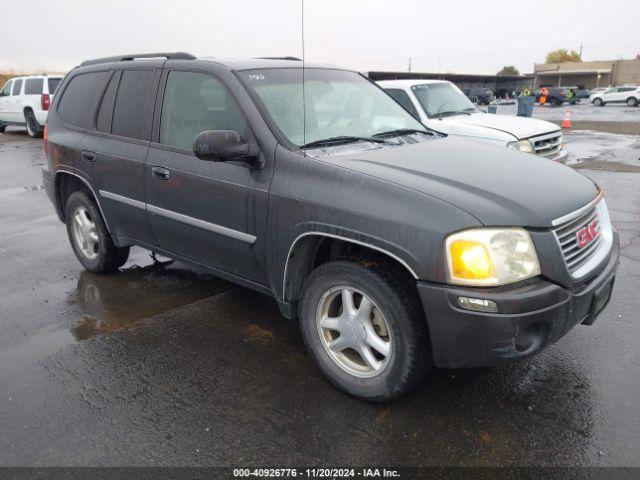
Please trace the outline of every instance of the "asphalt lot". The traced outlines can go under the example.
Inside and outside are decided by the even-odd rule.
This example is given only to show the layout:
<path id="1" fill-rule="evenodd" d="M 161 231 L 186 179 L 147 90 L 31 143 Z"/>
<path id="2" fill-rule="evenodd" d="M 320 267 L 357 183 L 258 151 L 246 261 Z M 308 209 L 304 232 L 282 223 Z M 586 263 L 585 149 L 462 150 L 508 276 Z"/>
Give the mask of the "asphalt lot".
<path id="1" fill-rule="evenodd" d="M 42 144 L 21 133 L 0 135 L 0 360 L 0 466 L 196 466 L 379 465 L 640 466 L 640 295 L 640 173 L 619 169 L 605 151 L 618 149 L 632 168 L 634 156 L 640 166 L 639 142 L 629 137 L 602 150 L 597 134 L 575 133 L 567 136 L 568 149 L 587 150 L 580 167 L 604 187 L 614 223 L 620 231 L 622 246 L 621 262 L 611 303 L 593 327 L 579 326 L 540 356 L 518 364 L 490 369 L 433 372 L 420 390 L 387 406 L 368 405 L 339 393 L 324 380 L 305 352 L 296 324 L 280 317 L 274 300 L 178 264 L 154 266 L 146 252 L 137 248 L 121 273 L 100 277 L 82 271 L 71 250 L 65 231 L 41 187 Z"/>

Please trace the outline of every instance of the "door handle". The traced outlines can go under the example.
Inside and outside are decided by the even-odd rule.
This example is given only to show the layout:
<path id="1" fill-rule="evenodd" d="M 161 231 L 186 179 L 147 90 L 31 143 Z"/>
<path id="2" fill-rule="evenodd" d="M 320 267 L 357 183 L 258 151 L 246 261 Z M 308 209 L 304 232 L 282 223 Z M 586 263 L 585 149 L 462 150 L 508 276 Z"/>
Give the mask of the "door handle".
<path id="1" fill-rule="evenodd" d="M 163 180 L 168 180 L 170 177 L 170 172 L 168 169 L 161 167 L 156 166 L 152 167 L 152 175 L 156 178 Z"/>
<path id="2" fill-rule="evenodd" d="M 81 152 L 81 154 L 82 158 L 87 161 L 92 163 L 96 161 L 96 155 L 94 152 L 86 151 L 87 150 Z"/>

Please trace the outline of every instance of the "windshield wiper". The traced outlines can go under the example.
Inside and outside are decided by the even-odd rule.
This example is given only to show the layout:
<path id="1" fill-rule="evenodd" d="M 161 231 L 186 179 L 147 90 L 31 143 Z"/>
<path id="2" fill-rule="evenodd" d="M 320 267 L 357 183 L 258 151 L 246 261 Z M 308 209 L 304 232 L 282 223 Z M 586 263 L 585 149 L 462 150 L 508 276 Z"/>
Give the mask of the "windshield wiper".
<path id="1" fill-rule="evenodd" d="M 337 136 L 324 139 L 316 140 L 302 145 L 300 148 L 307 148 L 318 147 L 326 145 L 345 143 L 349 143 L 359 141 L 366 141 L 376 143 L 388 143 L 386 140 L 379 138 L 364 136 Z"/>
<path id="2" fill-rule="evenodd" d="M 471 113 L 464 111 L 443 111 L 431 115 L 431 118 L 438 118 L 446 116 L 461 115 L 459 114 L 467 115 L 471 115 Z"/>
<path id="3" fill-rule="evenodd" d="M 392 137 L 405 135 L 409 135 L 417 133 L 421 133 L 429 135 L 433 135 L 434 133 L 430 131 L 424 130 L 404 128 L 402 129 L 396 129 L 384 132 L 378 133 L 372 136 L 377 138 L 386 137 Z"/>

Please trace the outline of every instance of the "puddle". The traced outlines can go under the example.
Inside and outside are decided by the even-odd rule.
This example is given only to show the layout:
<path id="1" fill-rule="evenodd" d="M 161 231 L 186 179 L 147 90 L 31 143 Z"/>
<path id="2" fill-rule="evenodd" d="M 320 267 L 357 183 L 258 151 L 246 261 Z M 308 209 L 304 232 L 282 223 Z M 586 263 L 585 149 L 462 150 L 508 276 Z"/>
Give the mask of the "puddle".
<path id="1" fill-rule="evenodd" d="M 78 278 L 76 291 L 71 294 L 68 301 L 81 314 L 81 318 L 71 329 L 74 338 L 79 341 L 91 338 L 97 334 L 127 330 L 133 327 L 136 322 L 189 304 L 196 301 L 233 288 L 231 284 L 212 275 L 187 269 L 179 264 L 165 265 L 158 263 L 149 266 L 141 267 L 133 266 L 113 275 L 98 275 L 83 271 Z"/>

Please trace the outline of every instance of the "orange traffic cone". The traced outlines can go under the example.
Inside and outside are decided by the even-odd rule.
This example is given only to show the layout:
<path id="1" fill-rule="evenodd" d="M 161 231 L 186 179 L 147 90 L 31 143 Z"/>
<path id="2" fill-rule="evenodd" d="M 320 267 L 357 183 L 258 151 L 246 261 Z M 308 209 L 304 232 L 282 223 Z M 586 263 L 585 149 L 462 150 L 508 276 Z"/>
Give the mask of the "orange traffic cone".
<path id="1" fill-rule="evenodd" d="M 567 129 L 571 128 L 572 124 L 570 116 L 570 111 L 571 110 L 567 109 L 564 120 L 562 122 L 561 126 L 563 129 Z"/>

